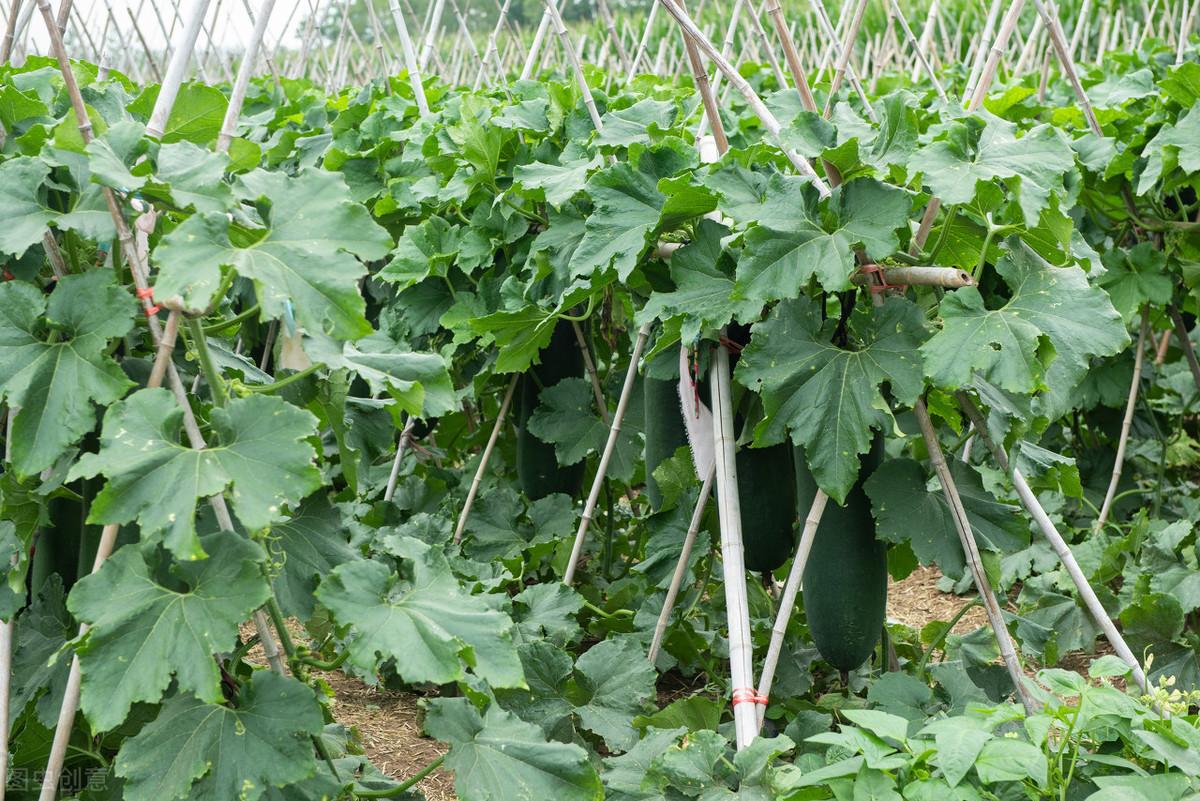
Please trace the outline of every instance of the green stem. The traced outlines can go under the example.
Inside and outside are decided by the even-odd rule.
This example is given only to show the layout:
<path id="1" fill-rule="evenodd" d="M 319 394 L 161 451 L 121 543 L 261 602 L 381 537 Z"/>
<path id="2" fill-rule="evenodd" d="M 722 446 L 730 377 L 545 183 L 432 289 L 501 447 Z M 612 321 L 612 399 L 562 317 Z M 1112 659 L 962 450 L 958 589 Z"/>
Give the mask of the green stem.
<path id="1" fill-rule="evenodd" d="M 318 364 L 313 364 L 308 367 L 269 384 L 261 385 L 244 385 L 241 391 L 251 393 L 270 394 L 299 381 L 315 372 L 321 366 Z"/>
<path id="2" fill-rule="evenodd" d="M 595 295 L 589 297 L 587 306 L 582 315 L 574 316 L 567 314 L 561 314 L 557 316 L 561 319 L 573 322 L 581 322 L 589 318 L 594 308 L 595 302 Z"/>
<path id="3" fill-rule="evenodd" d="M 203 330 L 205 334 L 212 335 L 220 333 L 237 325 L 260 312 L 260 304 L 254 304 L 249 308 L 233 317 L 210 325 L 204 326 Z"/>
<path id="4" fill-rule="evenodd" d="M 584 608 L 603 618 L 608 619 L 631 617 L 635 614 L 632 610 L 620 609 L 614 612 L 608 612 L 597 606 L 585 600 L 583 603 Z"/>
<path id="5" fill-rule="evenodd" d="M 938 239 L 928 257 L 929 264 L 936 264 L 936 260 L 947 241 L 954 217 L 958 210 L 958 204 L 949 206 L 946 210 L 946 217 L 939 235 Z"/>
<path id="6" fill-rule="evenodd" d="M 920 676 L 924 674 L 928 662 L 934 651 L 940 647 L 953 629 L 966 613 L 974 607 L 980 605 L 980 601 L 977 597 L 964 606 L 954 615 L 940 634 L 923 653 L 917 669 L 917 675 Z"/>
<path id="7" fill-rule="evenodd" d="M 226 386 L 213 361 L 201 323 L 198 318 L 187 318 L 186 324 L 198 356 L 201 369 L 210 388 L 213 404 L 218 407 L 223 407 L 227 404 L 228 398 Z"/>
<path id="8" fill-rule="evenodd" d="M 307 666 L 323 672 L 329 672 L 338 669 L 347 659 L 349 655 L 348 650 L 338 655 L 336 658 L 330 661 L 321 661 L 305 656 L 299 657 L 298 661 Z"/>
<path id="9" fill-rule="evenodd" d="M 235 272 L 231 269 L 227 269 L 223 275 L 215 293 L 212 300 L 204 313 L 206 315 L 212 313 L 217 307 L 221 303 L 236 277 Z"/>
<path id="10" fill-rule="evenodd" d="M 401 784 L 396 787 L 385 790 L 352 790 L 353 795 L 359 798 L 390 798 L 398 796 L 405 792 L 424 779 L 444 764 L 445 754 L 432 761 L 425 767 Z"/>

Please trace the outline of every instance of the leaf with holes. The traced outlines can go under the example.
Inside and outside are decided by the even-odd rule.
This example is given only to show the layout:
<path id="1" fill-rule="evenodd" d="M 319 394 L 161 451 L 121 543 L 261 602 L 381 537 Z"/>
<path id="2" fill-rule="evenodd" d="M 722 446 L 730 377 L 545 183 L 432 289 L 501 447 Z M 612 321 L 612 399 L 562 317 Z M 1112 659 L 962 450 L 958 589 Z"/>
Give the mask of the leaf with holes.
<path id="1" fill-rule="evenodd" d="M 205 556 L 194 527 L 199 500 L 230 490 L 232 512 L 247 529 L 255 531 L 287 518 L 285 506 L 297 503 L 320 485 L 320 473 L 314 465 L 315 453 L 307 438 L 315 433 L 316 417 L 274 396 L 259 395 L 232 400 L 226 408 L 212 409 L 213 442 L 200 451 L 180 445 L 183 414 L 170 391 L 145 388 L 106 412 L 99 453 L 85 454 L 70 472 L 70 479 L 103 475 L 109 480 L 93 502 L 88 520 L 94 523 L 126 523 L 137 519 L 144 539 L 160 536 L 177 558 L 194 559 Z"/>

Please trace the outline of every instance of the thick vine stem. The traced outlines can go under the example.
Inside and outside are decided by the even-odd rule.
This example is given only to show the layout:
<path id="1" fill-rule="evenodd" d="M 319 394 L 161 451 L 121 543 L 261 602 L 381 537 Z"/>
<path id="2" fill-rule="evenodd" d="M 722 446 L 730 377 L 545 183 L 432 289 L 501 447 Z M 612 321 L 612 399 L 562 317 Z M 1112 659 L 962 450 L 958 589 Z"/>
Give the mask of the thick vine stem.
<path id="1" fill-rule="evenodd" d="M 663 606 L 658 617 L 647 656 L 650 662 L 655 662 L 660 651 L 667 627 L 686 573 L 691 554 L 711 492 L 714 476 L 711 469 L 704 480 L 701 487 L 681 550 Z"/>
<path id="2" fill-rule="evenodd" d="M 1039 709 L 1024 683 L 1025 679 L 1015 647 L 992 587 L 984 569 L 971 526 L 923 399 L 919 399 L 913 408 L 931 461 L 951 511 L 969 569 L 974 580 L 999 647 L 1002 659 L 1013 683 L 1016 694 L 1029 716 Z"/>
<path id="3" fill-rule="evenodd" d="M 772 630 L 770 642 L 758 684 L 758 695 L 764 699 L 769 697 L 787 629 L 802 582 L 805 569 L 816 535 L 829 498 L 824 491 L 818 489 L 813 498 L 786 582 Z M 766 703 L 755 704 L 758 710 L 757 726 L 760 730 L 765 718 Z"/>
<path id="4" fill-rule="evenodd" d="M 611 422 L 608 435 L 583 512 L 563 579 L 563 583 L 569 586 L 573 583 L 578 562 L 582 554 L 582 550 L 612 454 L 615 450 L 616 444 L 636 379 L 638 364 L 650 331 L 650 324 L 646 323 L 639 329 L 630 357 L 630 362 Z"/>
<path id="5" fill-rule="evenodd" d="M 510 381 L 488 440 L 473 478 L 462 510 L 457 521 L 453 540 L 456 545 L 461 542 L 469 515 L 478 491 L 479 487 L 510 407 L 519 378 L 519 374 L 514 374 Z"/>
<path id="6" fill-rule="evenodd" d="M 1094 525 L 1094 531 L 1102 530 L 1107 522 L 1122 473 L 1124 459 L 1140 385 L 1145 346 L 1149 325 L 1149 307 L 1143 309 L 1136 347 L 1134 367 L 1119 439 L 1113 470 L 1100 512 Z"/>
<path id="7" fill-rule="evenodd" d="M 1149 691 L 1144 670 L 1105 609 L 1074 556 L 1070 547 L 1048 516 L 1019 469 L 1011 464 L 1006 453 L 988 434 L 986 422 L 974 401 L 966 392 L 960 391 L 955 394 L 961 408 L 974 425 L 976 435 L 986 446 L 999 466 L 1010 474 L 1019 499 L 1061 561 L 1095 623 L 1099 626 L 1116 653 L 1130 668 L 1135 682 L 1144 693 Z"/>

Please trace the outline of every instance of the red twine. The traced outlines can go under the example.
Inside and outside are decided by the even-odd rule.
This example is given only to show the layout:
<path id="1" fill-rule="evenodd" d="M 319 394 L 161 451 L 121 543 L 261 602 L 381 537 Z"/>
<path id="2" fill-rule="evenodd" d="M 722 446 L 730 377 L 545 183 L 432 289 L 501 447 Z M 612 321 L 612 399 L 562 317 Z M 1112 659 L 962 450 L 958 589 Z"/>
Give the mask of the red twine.
<path id="1" fill-rule="evenodd" d="M 758 694 L 756 690 L 752 688 L 739 688 L 732 691 L 732 705 L 735 707 L 740 704 L 745 703 L 752 703 L 756 704 L 767 705 L 768 701 L 768 696 Z"/>
<path id="2" fill-rule="evenodd" d="M 867 284 L 868 290 L 873 293 L 878 293 L 885 292 L 890 289 L 905 289 L 905 286 L 899 284 L 893 285 L 888 283 L 886 279 L 886 274 L 883 267 L 877 264 L 859 266 L 858 272 L 867 275 L 873 273 L 877 273 L 879 277 L 879 283 L 871 283 Z"/>

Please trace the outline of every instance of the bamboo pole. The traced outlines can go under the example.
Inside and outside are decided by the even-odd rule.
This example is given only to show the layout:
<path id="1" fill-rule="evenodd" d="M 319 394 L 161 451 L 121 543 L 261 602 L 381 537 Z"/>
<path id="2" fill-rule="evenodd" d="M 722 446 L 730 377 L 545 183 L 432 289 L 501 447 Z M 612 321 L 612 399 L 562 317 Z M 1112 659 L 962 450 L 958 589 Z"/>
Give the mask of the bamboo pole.
<path id="1" fill-rule="evenodd" d="M 434 51 L 438 31 L 441 23 L 441 19 L 444 12 L 445 0 L 434 0 L 430 17 L 425 30 L 425 39 L 418 62 L 419 69 L 425 70 Z"/>
<path id="2" fill-rule="evenodd" d="M 0 42 L 0 65 L 4 65 L 9 62 L 12 51 L 18 19 L 21 10 L 22 0 L 11 0 L 10 7 L 3 38 Z"/>
<path id="3" fill-rule="evenodd" d="M 545 0 L 546 10 L 551 16 L 551 21 L 561 45 L 566 52 L 572 69 L 582 94 L 585 105 L 593 124 L 597 131 L 602 130 L 602 123 L 595 100 L 582 69 L 578 54 L 563 21 L 555 0 Z"/>
<path id="4" fill-rule="evenodd" d="M 402 53 L 408 72 L 410 84 L 421 116 L 428 114 L 430 109 L 424 91 L 422 77 L 422 69 L 416 57 L 404 15 L 397 0 L 390 0 L 389 5 L 401 44 Z"/>
<path id="5" fill-rule="evenodd" d="M 146 129 L 147 135 L 157 139 L 162 137 L 193 51 L 210 0 L 195 0 L 191 15 L 187 20 L 180 42 L 175 45 L 150 118 Z"/>
<path id="6" fill-rule="evenodd" d="M 827 197 L 830 193 L 829 187 L 808 162 L 793 150 L 784 146 L 780 138 L 781 125 L 751 86 L 740 74 L 716 49 L 712 43 L 696 26 L 687 13 L 674 4 L 673 0 L 658 0 L 703 53 L 712 61 L 738 91 L 742 93 L 751 109 L 760 120 L 788 159 L 800 172 L 808 177 L 820 196 Z"/>
<path id="7" fill-rule="evenodd" d="M 788 84 L 782 68 L 759 18 L 761 11 L 757 12 L 749 8 L 748 17 L 756 35 L 761 44 L 762 49 L 781 89 L 786 89 Z M 764 10 L 766 4 L 773 0 L 764 0 Z"/>
<path id="8" fill-rule="evenodd" d="M 1145 346 L 1149 325 L 1149 307 L 1144 307 L 1142 313 L 1136 347 L 1134 367 L 1115 458 L 1114 466 L 1103 502 L 1098 516 L 1093 528 L 1096 532 L 1103 529 L 1108 519 L 1122 473 L 1125 454 L 1140 385 Z"/>
<path id="9" fill-rule="evenodd" d="M 967 514 L 961 500 L 923 399 L 919 399 L 914 407 L 918 423 L 935 472 L 940 482 L 958 532 L 968 568 L 973 578 L 998 644 L 1003 662 L 1027 715 L 1035 714 L 1038 707 L 1024 683 L 1025 679 L 1015 647 L 1008 630 L 1000 607 L 983 565 Z"/>
<path id="10" fill-rule="evenodd" d="M 1118 656 L 1130 667 L 1134 680 L 1143 692 L 1148 692 L 1148 684 L 1143 669 L 1100 601 L 1080 567 L 1069 546 L 1048 516 L 1019 469 L 1011 464 L 1004 450 L 988 435 L 986 423 L 977 405 L 964 391 L 955 393 L 959 405 L 972 423 L 976 434 L 990 451 L 998 466 L 1010 475 L 1019 499 L 1065 567 L 1093 620 L 1100 628 Z"/>
<path id="11" fill-rule="evenodd" d="M 964 85 L 964 93 L 961 102 L 965 104 L 969 101 L 987 58 L 988 49 L 986 45 L 990 41 L 998 19 L 1002 0 L 992 0 L 985 23 L 984 27 L 978 38 L 978 44 L 967 81 Z"/>
<path id="12" fill-rule="evenodd" d="M 718 345 L 710 369 L 713 405 L 713 433 L 715 449 L 715 473 L 718 490 L 717 505 L 720 524 L 724 587 L 729 628 L 728 637 L 736 746 L 739 751 L 747 748 L 757 735 L 758 721 L 756 710 L 746 579 L 737 478 L 735 437 L 730 380 L 729 354 L 724 345 Z"/>
<path id="13" fill-rule="evenodd" d="M 714 472 L 711 468 L 703 480 L 699 494 L 695 503 L 689 525 L 664 603 L 657 620 L 647 656 L 650 662 L 655 662 L 661 649 L 667 627 L 685 576 L 695 542 L 711 492 L 714 478 Z"/>
<path id="14" fill-rule="evenodd" d="M 400 434 L 394 459 L 391 468 L 384 495 L 384 502 L 390 502 L 394 496 L 398 481 L 401 464 L 416 421 L 415 417 L 409 416 Z"/>
<path id="15" fill-rule="evenodd" d="M 616 408 L 612 418 L 607 439 L 598 464 L 596 474 L 584 508 L 563 579 L 563 583 L 569 586 L 573 583 L 576 569 L 599 496 L 611 457 L 614 451 L 636 379 L 639 360 L 650 331 L 650 324 L 646 323 L 639 330 L 630 355 L 630 361 Z"/>
<path id="16" fill-rule="evenodd" d="M 263 0 L 249 39 L 246 44 L 237 76 L 217 141 L 217 152 L 225 152 L 236 132 L 236 128 L 250 79 L 256 65 L 258 53 L 276 0 Z"/>
<path id="17" fill-rule="evenodd" d="M 648 13 L 643 32 L 631 63 L 630 77 L 638 71 L 640 63 L 646 51 L 650 36 L 652 31 L 659 6 L 657 2 L 652 2 Z"/>
<path id="18" fill-rule="evenodd" d="M 873 122 L 878 122 L 867 95 L 862 86 L 858 74 L 850 60 L 852 53 L 853 38 L 848 36 L 847 41 L 840 44 L 821 0 L 809 0 L 838 60 L 836 71 L 822 116 L 829 118 L 837 89 L 847 71 L 852 87 L 860 99 L 866 116 Z M 861 22 L 861 13 L 857 13 L 857 20 L 846 33 L 857 34 L 857 29 Z M 860 0 L 859 9 L 864 9 L 866 0 Z M 845 47 L 848 42 L 850 47 Z"/>
<path id="19" fill-rule="evenodd" d="M 1170 304 L 1167 309 L 1172 321 L 1177 339 L 1183 352 L 1198 391 L 1200 391 L 1200 363 L 1197 359 L 1186 324 L 1175 304 Z"/>
<path id="20" fill-rule="evenodd" d="M 908 41 L 912 47 L 920 68 L 924 70 L 935 88 L 940 100 L 944 103 L 950 102 L 947 95 L 933 68 L 924 54 L 921 44 L 916 38 L 904 16 L 896 0 L 889 0 L 893 13 Z M 927 30 L 932 30 L 932 19 L 927 26 Z M 938 0 L 934 0 L 935 5 Z"/>
<path id="21" fill-rule="evenodd" d="M 453 540 L 456 545 L 461 542 L 467 521 L 488 463 L 508 413 L 519 378 L 519 374 L 514 374 L 506 391 L 495 422 L 473 478 L 462 510 L 458 518 Z"/>
<path id="22" fill-rule="evenodd" d="M 782 9 L 779 0 L 767 0 L 767 13 L 783 48 L 786 62 L 793 79 L 793 83 L 800 95 L 802 103 L 806 109 L 815 110 L 816 104 L 814 99 L 802 65 L 801 59 L 792 36 L 783 18 Z"/>
<path id="23" fill-rule="evenodd" d="M 767 653 L 759 679 L 758 690 L 759 701 L 756 705 L 758 709 L 757 726 L 760 730 L 765 719 L 766 701 L 769 697 L 788 624 L 792 614 L 808 560 L 828 499 L 826 493 L 818 488 L 813 498 L 785 585 L 773 626 Z"/>

